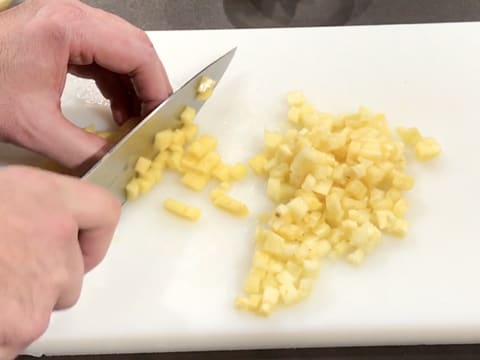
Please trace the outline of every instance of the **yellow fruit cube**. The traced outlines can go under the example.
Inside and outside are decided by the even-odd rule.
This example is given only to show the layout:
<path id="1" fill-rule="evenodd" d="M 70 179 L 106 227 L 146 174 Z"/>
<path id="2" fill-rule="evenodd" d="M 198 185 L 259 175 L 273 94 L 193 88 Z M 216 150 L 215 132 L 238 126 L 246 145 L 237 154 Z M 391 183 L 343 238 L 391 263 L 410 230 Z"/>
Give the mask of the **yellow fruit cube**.
<path id="1" fill-rule="evenodd" d="M 287 96 L 287 101 L 289 106 L 293 106 L 298 107 L 302 106 L 306 101 L 304 94 L 300 91 L 292 91 L 294 92 L 290 92 Z"/>
<path id="2" fill-rule="evenodd" d="M 196 98 L 199 100 L 204 101 L 208 99 L 212 94 L 214 88 L 216 84 L 216 81 L 212 79 L 205 76 L 202 76 L 197 87 L 197 93 Z"/>
<path id="3" fill-rule="evenodd" d="M 415 144 L 415 155 L 418 160 L 423 161 L 428 161 L 436 157 L 440 154 L 441 150 L 440 146 L 436 140 L 432 138 L 424 138 Z"/>
<path id="4" fill-rule="evenodd" d="M 197 208 L 189 206 L 179 201 L 171 199 L 167 199 L 164 203 L 164 208 L 174 214 L 188 220 L 195 221 L 199 219 L 201 215 L 201 211 Z"/>
<path id="5" fill-rule="evenodd" d="M 195 138 L 198 132 L 198 126 L 197 126 L 193 124 L 189 124 L 183 127 L 183 131 L 185 135 L 185 140 L 187 144 L 190 144 Z"/>
<path id="6" fill-rule="evenodd" d="M 210 197 L 214 205 L 233 214 L 234 215 L 242 217 L 247 216 L 249 212 L 248 207 L 243 203 L 225 194 L 222 190 L 219 189 L 212 191 Z"/>
<path id="7" fill-rule="evenodd" d="M 171 141 L 171 145 L 176 145 L 182 147 L 184 146 L 186 141 L 186 137 L 184 132 L 183 129 L 176 129 L 173 133 L 172 139 Z"/>
<path id="8" fill-rule="evenodd" d="M 222 182 L 228 182 L 230 179 L 230 167 L 227 165 L 220 162 L 214 168 L 211 173 L 212 177 Z"/>
<path id="9" fill-rule="evenodd" d="M 278 289 L 275 288 L 270 286 L 268 286 L 264 289 L 262 302 L 265 303 L 275 306 L 277 304 L 279 300 L 279 294 L 280 296 Z"/>
<path id="10" fill-rule="evenodd" d="M 260 292 L 261 288 L 261 284 L 264 278 L 266 273 L 265 270 L 257 269 L 253 269 L 250 273 L 247 278 L 244 285 L 244 291 L 248 294 L 255 294 Z"/>
<path id="11" fill-rule="evenodd" d="M 396 171 L 394 174 L 393 181 L 392 183 L 395 188 L 402 190 L 411 190 L 414 186 L 414 178 L 406 174 Z"/>
<path id="12" fill-rule="evenodd" d="M 194 170 L 198 171 L 200 173 L 205 175 L 209 175 L 212 171 L 220 162 L 220 157 L 217 153 L 212 151 L 208 153 L 200 160 L 196 166 L 194 166 Z"/>
<path id="13" fill-rule="evenodd" d="M 402 127 L 398 127 L 397 129 L 397 133 L 401 139 L 404 143 L 410 145 L 414 145 L 418 143 L 418 142 L 422 140 L 422 136 L 417 128 L 412 127 L 410 128 Z"/>
<path id="14" fill-rule="evenodd" d="M 180 115 L 180 120 L 185 124 L 189 124 L 189 125 L 193 123 L 196 116 L 196 109 L 192 108 L 194 107 L 186 106 Z"/>
<path id="15" fill-rule="evenodd" d="M 133 179 L 127 184 L 126 189 L 126 196 L 128 201 L 134 201 L 139 197 L 140 193 L 140 187 L 137 180 L 135 179 Z"/>
<path id="16" fill-rule="evenodd" d="M 209 152 L 213 151 L 217 145 L 217 141 L 214 137 L 206 135 L 202 135 L 204 136 L 199 137 L 196 141 L 191 144 L 187 150 L 187 154 L 199 159 L 203 157 Z"/>
<path id="17" fill-rule="evenodd" d="M 191 189 L 195 191 L 202 191 L 206 186 L 210 178 L 209 175 L 201 174 L 200 174 L 196 172 L 186 172 L 183 176 L 181 180 L 182 184 Z"/>
<path id="18" fill-rule="evenodd" d="M 364 261 L 365 255 L 364 251 L 362 249 L 358 248 L 348 254 L 346 258 L 349 263 L 353 265 L 359 265 Z"/>
<path id="19" fill-rule="evenodd" d="M 300 121 L 300 109 L 296 107 L 293 107 L 288 110 L 288 116 L 287 114 L 288 121 L 294 124 L 298 124 Z"/>
<path id="20" fill-rule="evenodd" d="M 152 162 L 150 159 L 143 157 L 139 157 L 136 163 L 134 168 L 137 173 L 137 174 L 142 175 L 146 174 L 146 173 L 150 168 Z"/>
<path id="21" fill-rule="evenodd" d="M 173 131 L 171 129 L 167 129 L 159 132 L 155 135 L 154 144 L 154 148 L 160 152 L 163 152 L 169 148 L 172 143 L 172 142 L 174 135 Z"/>
<path id="22" fill-rule="evenodd" d="M 276 132 L 265 131 L 264 136 L 264 143 L 265 153 L 266 155 L 271 157 L 282 142 L 284 137 L 280 134 Z"/>
<path id="23" fill-rule="evenodd" d="M 139 188 L 140 194 L 144 194 L 150 191 L 154 184 L 155 184 L 155 180 L 153 177 L 149 176 L 143 176 L 145 177 L 138 178 L 137 181 Z"/>
<path id="24" fill-rule="evenodd" d="M 230 168 L 230 175 L 232 179 L 236 180 L 240 180 L 246 177 L 248 170 L 246 166 L 242 164 L 237 164 Z"/>
<path id="25" fill-rule="evenodd" d="M 289 209 L 294 215 L 297 219 L 301 219 L 306 215 L 309 210 L 309 206 L 308 205 L 302 197 L 297 197 L 293 199 L 287 204 L 287 205 Z"/>
<path id="26" fill-rule="evenodd" d="M 254 171 L 257 175 L 264 175 L 265 173 L 265 166 L 267 162 L 267 160 L 264 154 L 258 154 L 249 160 L 249 164 Z"/>
<path id="27" fill-rule="evenodd" d="M 157 169 L 162 168 L 160 169 L 164 169 L 166 165 L 167 160 L 169 156 L 169 153 L 166 151 L 162 152 L 161 152 L 154 158 L 153 162 L 152 167 L 155 167 Z"/>
<path id="28" fill-rule="evenodd" d="M 394 215 L 400 218 L 401 218 L 405 215 L 407 208 L 408 210 L 408 205 L 407 201 L 403 198 L 400 198 L 395 204 L 393 208 L 393 211 Z"/>
<path id="29" fill-rule="evenodd" d="M 168 157 L 167 156 L 166 164 L 169 169 L 174 170 L 179 172 L 183 172 L 182 161 L 183 157 L 183 153 L 179 151 L 175 151 L 175 152 L 170 153 Z"/>
<path id="30" fill-rule="evenodd" d="M 348 193 L 353 197 L 358 200 L 365 198 L 367 194 L 368 190 L 366 186 L 359 180 L 352 180 L 352 181 L 348 183 L 345 190 Z"/>
<path id="31" fill-rule="evenodd" d="M 299 296 L 298 291 L 293 285 L 289 284 L 285 284 L 280 286 L 279 290 L 281 302 L 286 305 L 290 305 L 295 303 L 299 300 Z"/>

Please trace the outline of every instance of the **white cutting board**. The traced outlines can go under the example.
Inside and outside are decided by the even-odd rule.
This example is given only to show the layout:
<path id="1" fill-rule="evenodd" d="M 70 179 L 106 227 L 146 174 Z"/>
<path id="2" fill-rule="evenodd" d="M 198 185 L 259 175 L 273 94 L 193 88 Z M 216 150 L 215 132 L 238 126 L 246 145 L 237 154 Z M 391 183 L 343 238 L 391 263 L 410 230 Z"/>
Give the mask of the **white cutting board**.
<path id="1" fill-rule="evenodd" d="M 386 239 L 360 269 L 341 263 L 325 263 L 313 294 L 306 302 L 292 308 L 279 310 L 267 319 L 236 311 L 233 305 L 250 263 L 256 213 L 269 208 L 263 181 L 253 177 L 234 187 L 233 194 L 250 205 L 252 216 L 246 220 L 237 219 L 216 210 L 208 201 L 208 192 L 201 194 L 192 193 L 177 185 L 175 176 L 169 177 L 146 198 L 124 207 L 120 224 L 109 253 L 103 264 L 87 276 L 80 301 L 73 309 L 53 315 L 48 332 L 27 350 L 31 354 L 63 354 L 318 346 L 479 342 L 480 338 L 480 243 L 478 233 L 480 221 L 480 162 L 477 158 L 480 133 L 480 23 L 460 24 L 257 30 L 155 32 L 150 35 L 176 87 L 224 52 L 235 46 L 239 49 L 224 78 L 198 117 L 203 132 L 218 136 L 220 151 L 228 161 L 244 161 L 260 149 L 264 128 L 277 129 L 285 126 L 285 95 L 290 90 L 301 89 L 321 111 L 342 112 L 355 111 L 360 104 L 386 114 L 392 125 L 416 125 L 427 135 L 437 137 L 445 152 L 439 160 L 426 165 L 413 164 L 409 170 L 417 179 L 416 189 L 409 195 L 411 231 L 405 240 Z M 70 79 L 64 98 L 64 109 L 69 117 L 83 124 L 94 122 L 108 128 L 108 108 L 101 104 L 91 83 Z M 161 203 L 168 195 L 202 207 L 203 216 L 197 224 L 190 224 L 166 214 Z"/>

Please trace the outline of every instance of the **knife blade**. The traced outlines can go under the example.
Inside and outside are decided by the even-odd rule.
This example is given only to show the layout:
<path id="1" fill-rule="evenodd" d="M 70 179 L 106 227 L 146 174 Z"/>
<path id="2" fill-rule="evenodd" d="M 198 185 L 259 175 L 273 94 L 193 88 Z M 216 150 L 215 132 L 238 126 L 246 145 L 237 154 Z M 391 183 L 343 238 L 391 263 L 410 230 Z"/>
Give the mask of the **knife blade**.
<path id="1" fill-rule="evenodd" d="M 140 156 L 152 158 L 155 154 L 153 147 L 154 136 L 158 132 L 170 128 L 178 128 L 181 124 L 179 117 L 185 106 L 193 107 L 198 114 L 205 101 L 196 98 L 198 85 L 201 78 L 205 76 L 215 81 L 217 85 L 228 67 L 236 51 L 236 47 L 220 57 L 202 70 L 182 86 L 140 122 L 113 147 L 95 164 L 85 174 L 82 179 L 91 182 L 108 190 L 121 201 L 122 205 L 126 202 L 125 188 L 127 184 L 134 175 L 134 167 L 137 160 Z"/>

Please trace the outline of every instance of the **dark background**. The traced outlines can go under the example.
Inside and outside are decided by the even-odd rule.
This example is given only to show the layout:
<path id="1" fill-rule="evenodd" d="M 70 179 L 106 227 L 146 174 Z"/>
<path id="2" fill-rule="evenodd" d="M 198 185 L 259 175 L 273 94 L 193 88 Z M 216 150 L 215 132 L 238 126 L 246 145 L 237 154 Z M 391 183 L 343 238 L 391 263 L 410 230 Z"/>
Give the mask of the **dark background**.
<path id="1" fill-rule="evenodd" d="M 84 2 L 114 13 L 147 30 L 192 29 L 262 27 L 295 26 L 327 26 L 439 22 L 466 21 L 480 21 L 480 0 L 84 0 Z M 236 360 L 243 359 L 324 359 L 329 360 L 378 359 L 480 359 L 480 345 L 455 345 L 448 346 L 373 347 L 253 351 L 166 354 L 59 357 L 51 357 L 47 359 L 68 360 L 130 360 L 134 359 L 147 360 L 184 360 L 209 359 L 213 360 L 228 359 Z M 22 356 L 22 360 L 31 358 Z"/>

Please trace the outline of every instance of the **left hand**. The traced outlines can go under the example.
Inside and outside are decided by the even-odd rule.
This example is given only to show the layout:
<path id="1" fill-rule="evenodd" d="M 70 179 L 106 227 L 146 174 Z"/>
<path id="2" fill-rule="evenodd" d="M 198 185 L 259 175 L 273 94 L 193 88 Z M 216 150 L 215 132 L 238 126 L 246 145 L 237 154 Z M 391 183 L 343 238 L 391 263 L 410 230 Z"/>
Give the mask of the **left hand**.
<path id="1" fill-rule="evenodd" d="M 17 144 L 47 156 L 72 169 L 77 169 L 89 159 L 101 156 L 106 146 L 105 140 L 84 131 L 65 119 L 60 109 L 60 100 L 68 72 L 83 77 L 94 79 L 104 96 L 111 101 L 111 107 L 115 121 L 120 125 L 132 116 L 146 115 L 170 94 L 172 90 L 163 66 L 152 44 L 144 31 L 111 14 L 88 6 L 77 0 L 31 0 L 0 14 L 0 117 L 0 139 Z"/>

